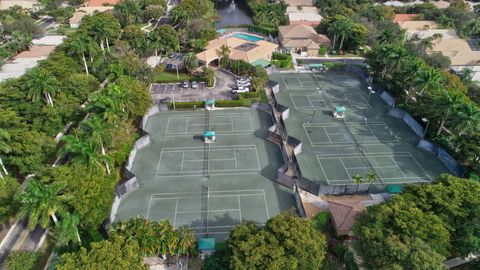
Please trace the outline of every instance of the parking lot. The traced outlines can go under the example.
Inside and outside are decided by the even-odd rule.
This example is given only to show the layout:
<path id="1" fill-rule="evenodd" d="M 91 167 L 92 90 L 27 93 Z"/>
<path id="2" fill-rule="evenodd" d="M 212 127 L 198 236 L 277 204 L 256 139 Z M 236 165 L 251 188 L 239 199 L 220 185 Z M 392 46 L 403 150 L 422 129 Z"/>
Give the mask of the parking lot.
<path id="1" fill-rule="evenodd" d="M 163 83 L 161 84 L 155 83 L 151 85 L 150 92 L 154 100 L 158 102 L 163 99 L 170 98 L 172 102 L 174 99 L 175 102 L 198 101 L 202 101 L 208 99 L 223 100 L 227 100 L 232 99 L 232 91 L 228 88 L 219 89 L 217 88 L 211 89 L 207 89 L 204 82 L 198 82 L 198 87 L 195 89 L 182 87 L 182 83 Z"/>

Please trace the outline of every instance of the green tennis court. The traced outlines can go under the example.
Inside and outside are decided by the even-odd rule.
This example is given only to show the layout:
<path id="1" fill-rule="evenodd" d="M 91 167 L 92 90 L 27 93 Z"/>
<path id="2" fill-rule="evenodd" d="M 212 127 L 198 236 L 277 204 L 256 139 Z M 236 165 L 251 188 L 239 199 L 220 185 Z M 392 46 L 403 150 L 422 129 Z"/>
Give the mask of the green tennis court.
<path id="1" fill-rule="evenodd" d="M 272 216 L 295 206 L 294 198 L 290 190 L 275 183 L 277 169 L 283 165 L 283 160 L 278 146 L 264 139 L 273 123 L 269 114 L 257 110 L 247 109 L 212 110 L 208 115 L 204 110 L 171 112 L 161 112 L 150 117 L 147 123 L 146 129 L 152 141 L 150 145 L 138 151 L 133 162 L 132 172 L 137 176 L 140 187 L 122 198 L 115 219 L 121 220 L 140 215 L 151 220 L 167 219 L 176 226 L 187 226 L 193 228 L 199 236 L 214 237 L 222 241 L 234 226 L 243 221 L 251 221 L 262 226 Z M 207 130 L 216 132 L 216 143 L 204 144 L 201 135 Z"/>
<path id="2" fill-rule="evenodd" d="M 221 112 L 223 113 L 212 115 L 209 119 L 209 125 L 211 129 L 216 131 L 217 134 L 238 133 L 251 133 L 253 130 L 251 117 L 249 113 L 242 112 L 236 115 Z M 190 113 L 180 116 L 174 116 L 176 115 L 169 116 L 166 125 L 165 136 L 169 136 L 190 135 L 204 131 L 205 127 L 205 116 L 200 113 L 194 114 Z"/>
<path id="3" fill-rule="evenodd" d="M 302 141 L 302 152 L 295 156 L 303 178 L 316 182 L 331 185 L 342 185 L 354 183 L 353 176 L 360 175 L 365 179 L 368 174 L 373 173 L 378 177 L 378 181 L 385 184 L 400 184 L 431 181 L 439 174 L 448 171 L 442 163 L 432 154 L 416 149 L 418 138 L 401 120 L 387 116 L 389 109 L 377 94 L 368 92 L 366 82 L 355 75 L 342 71 L 329 71 L 322 73 L 279 73 L 270 75 L 270 79 L 279 83 L 279 92 L 274 95 L 278 103 L 290 108 L 288 118 L 284 121 L 289 135 Z M 339 106 L 346 107 L 346 115 L 344 119 L 333 118 L 334 109 Z"/>

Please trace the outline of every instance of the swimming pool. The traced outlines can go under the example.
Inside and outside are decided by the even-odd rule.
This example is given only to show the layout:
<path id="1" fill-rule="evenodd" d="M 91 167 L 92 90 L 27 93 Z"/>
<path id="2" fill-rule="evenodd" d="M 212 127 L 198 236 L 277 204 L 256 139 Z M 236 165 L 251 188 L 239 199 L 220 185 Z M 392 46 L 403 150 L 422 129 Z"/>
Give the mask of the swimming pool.
<path id="1" fill-rule="evenodd" d="M 253 42 L 256 42 L 260 40 L 264 40 L 264 38 L 255 36 L 242 33 L 236 33 L 232 35 L 238 38 Z"/>

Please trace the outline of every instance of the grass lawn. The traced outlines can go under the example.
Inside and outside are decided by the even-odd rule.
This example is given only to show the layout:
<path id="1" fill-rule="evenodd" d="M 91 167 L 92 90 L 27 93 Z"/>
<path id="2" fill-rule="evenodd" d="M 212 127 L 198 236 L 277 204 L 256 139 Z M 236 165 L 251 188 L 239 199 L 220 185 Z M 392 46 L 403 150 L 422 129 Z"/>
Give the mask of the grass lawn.
<path id="1" fill-rule="evenodd" d="M 192 77 L 184 73 L 179 72 L 179 76 L 177 79 L 177 75 L 176 72 L 161 72 L 163 73 L 158 73 L 154 75 L 154 81 L 158 83 L 173 82 L 178 82 L 192 79 Z"/>

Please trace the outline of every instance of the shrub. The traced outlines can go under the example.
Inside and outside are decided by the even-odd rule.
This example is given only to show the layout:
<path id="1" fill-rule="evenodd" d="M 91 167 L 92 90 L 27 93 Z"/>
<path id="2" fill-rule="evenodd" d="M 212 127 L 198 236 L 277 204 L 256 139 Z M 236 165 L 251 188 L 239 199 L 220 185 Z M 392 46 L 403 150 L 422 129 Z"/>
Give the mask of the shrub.
<path id="1" fill-rule="evenodd" d="M 213 69 L 208 67 L 204 69 L 204 76 L 206 81 L 207 87 L 213 87 L 215 82 L 215 73 Z"/>
<path id="2" fill-rule="evenodd" d="M 347 251 L 347 253 L 345 255 L 345 261 L 347 269 L 348 270 L 358 270 L 359 268 L 356 262 L 355 261 L 353 253 L 351 251 Z"/>
<path id="3" fill-rule="evenodd" d="M 327 212 L 320 212 L 314 217 L 314 221 L 313 219 L 315 225 L 318 230 L 323 230 L 328 223 L 330 218 L 330 214 Z"/>
<path id="4" fill-rule="evenodd" d="M 321 45 L 318 52 L 319 55 L 324 55 L 328 52 L 328 48 L 326 47 L 327 46 Z"/>
<path id="5" fill-rule="evenodd" d="M 285 53 L 273 52 L 272 57 L 272 59 L 277 60 L 287 60 L 289 55 Z"/>
<path id="6" fill-rule="evenodd" d="M 250 99 L 245 99 L 241 98 L 238 100 L 217 100 L 215 106 L 220 107 L 246 107 L 250 106 L 252 102 Z"/>
<path id="7" fill-rule="evenodd" d="M 37 252 L 23 251 L 12 251 L 8 256 L 5 263 L 6 269 L 11 270 L 30 270 L 34 268 L 39 259 L 39 255 Z"/>
<path id="8" fill-rule="evenodd" d="M 202 101 L 193 101 L 189 102 L 175 102 L 175 108 L 186 108 L 190 109 L 193 108 L 203 108 L 204 106 L 204 102 Z M 173 102 L 172 102 L 168 104 L 169 109 L 173 109 Z"/>
<path id="9" fill-rule="evenodd" d="M 346 252 L 346 248 L 342 245 L 344 244 L 335 244 L 332 251 L 338 258 L 343 258 Z"/>

